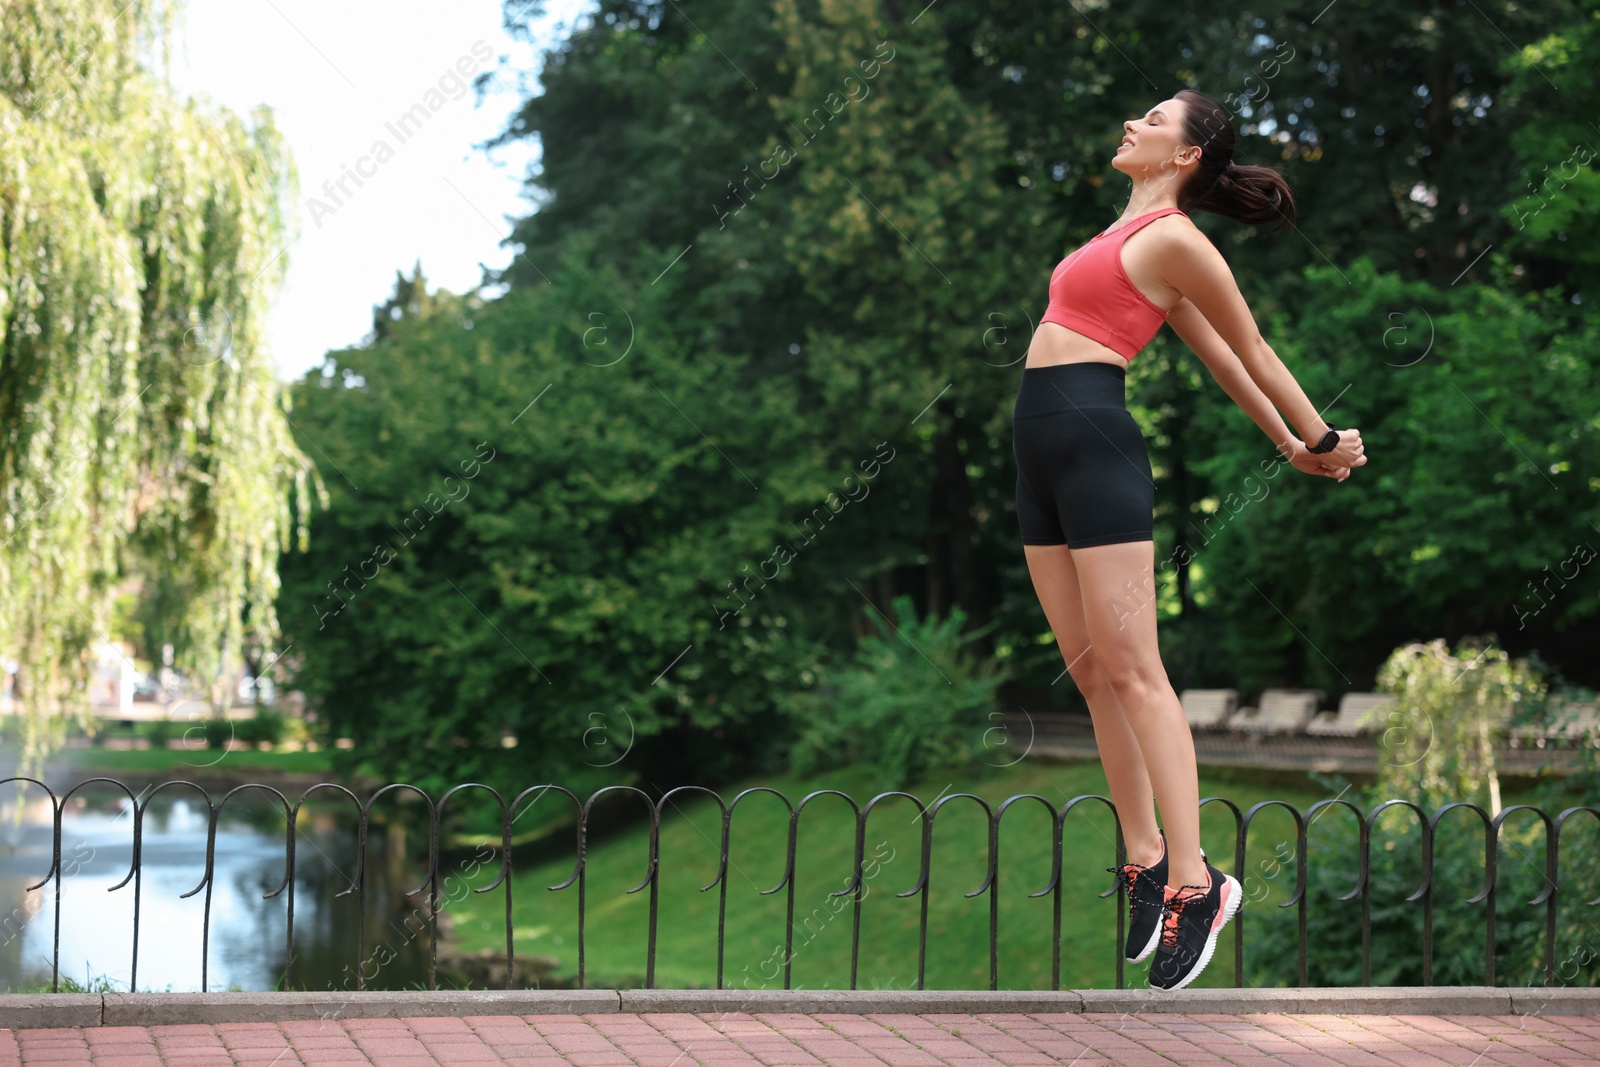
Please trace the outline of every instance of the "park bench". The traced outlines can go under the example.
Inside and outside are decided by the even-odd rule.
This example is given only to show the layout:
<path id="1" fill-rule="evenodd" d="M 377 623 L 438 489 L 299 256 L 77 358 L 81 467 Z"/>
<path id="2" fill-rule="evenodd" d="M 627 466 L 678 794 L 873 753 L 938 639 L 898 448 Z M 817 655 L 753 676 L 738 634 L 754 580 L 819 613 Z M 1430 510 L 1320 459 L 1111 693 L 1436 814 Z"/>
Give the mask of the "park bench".
<path id="1" fill-rule="evenodd" d="M 1237 709 L 1238 691 L 1233 689 L 1223 689 L 1207 690 L 1189 689 L 1182 692 L 1180 702 L 1189 725 L 1194 729 L 1221 728 Z"/>
<path id="2" fill-rule="evenodd" d="M 1362 693 L 1353 692 L 1342 695 L 1337 712 L 1325 711 L 1317 713 L 1305 727 L 1307 733 L 1316 736 L 1343 737 L 1356 737 L 1366 733 L 1376 732 L 1382 725 L 1395 699 L 1392 695 L 1381 693 Z"/>
<path id="3" fill-rule="evenodd" d="M 1243 709 L 1229 721 L 1229 728 L 1253 735 L 1296 734 L 1302 732 L 1316 711 L 1323 694 L 1321 690 L 1266 689 L 1262 692 L 1258 707 Z"/>

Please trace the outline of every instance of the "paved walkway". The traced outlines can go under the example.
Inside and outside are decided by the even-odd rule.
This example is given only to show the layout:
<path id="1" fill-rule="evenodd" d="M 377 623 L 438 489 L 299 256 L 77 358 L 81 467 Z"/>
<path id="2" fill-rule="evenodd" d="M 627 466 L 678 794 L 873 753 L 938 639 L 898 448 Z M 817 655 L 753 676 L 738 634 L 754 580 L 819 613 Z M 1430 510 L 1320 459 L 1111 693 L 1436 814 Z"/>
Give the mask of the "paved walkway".
<path id="1" fill-rule="evenodd" d="M 1371 774 L 1379 770 L 1381 749 L 1375 734 L 1355 739 L 1301 734 L 1255 737 L 1236 731 L 1198 729 L 1192 732 L 1196 757 L 1200 765 L 1247 769 L 1268 768 L 1287 770 Z M 1099 760 L 1099 752 L 1089 717 L 1060 713 L 1036 712 L 1006 716 L 1004 725 L 1009 739 L 1031 757 L 1055 761 Z M 1571 773 L 1582 763 L 1582 750 L 1571 748 L 1534 748 L 1532 742 L 1522 741 L 1514 748 L 1507 745 L 1496 748 L 1496 767 L 1501 775 L 1536 776 L 1545 768 L 1557 773 Z"/>
<path id="2" fill-rule="evenodd" d="M 1311 1065 L 1402 1067 L 1521 1065 L 1544 1067 L 1600 1063 L 1600 1017 L 1086 1013 L 866 1014 L 799 1014 L 727 1012 L 321 1019 L 279 1022 L 113 1026 L 0 1030 L 0 1064 L 115 1067 L 494 1067 L 800 1067 L 993 1067 L 1103 1067 Z"/>

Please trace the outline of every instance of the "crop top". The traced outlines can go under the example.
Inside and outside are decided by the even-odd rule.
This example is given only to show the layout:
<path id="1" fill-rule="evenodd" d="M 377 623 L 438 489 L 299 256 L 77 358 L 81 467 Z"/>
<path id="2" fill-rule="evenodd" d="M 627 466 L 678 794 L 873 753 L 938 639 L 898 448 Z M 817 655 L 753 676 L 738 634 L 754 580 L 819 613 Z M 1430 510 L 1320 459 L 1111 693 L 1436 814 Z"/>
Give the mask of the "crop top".
<path id="1" fill-rule="evenodd" d="M 1114 230 L 1100 233 L 1068 255 L 1055 268 L 1049 284 L 1049 303 L 1040 321 L 1059 324 L 1108 346 L 1130 361 L 1152 339 L 1170 314 L 1155 306 L 1132 282 L 1121 263 L 1121 248 L 1127 237 L 1155 219 L 1182 210 L 1175 207 L 1149 212 Z"/>

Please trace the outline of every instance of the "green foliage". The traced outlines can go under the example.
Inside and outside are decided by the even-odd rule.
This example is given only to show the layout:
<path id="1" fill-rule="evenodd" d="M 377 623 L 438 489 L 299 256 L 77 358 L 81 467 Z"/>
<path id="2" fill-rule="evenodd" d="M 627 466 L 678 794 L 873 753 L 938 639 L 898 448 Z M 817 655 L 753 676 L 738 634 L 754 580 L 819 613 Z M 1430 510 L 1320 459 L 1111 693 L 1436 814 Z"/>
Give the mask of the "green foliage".
<path id="1" fill-rule="evenodd" d="M 282 712 L 264 705 L 256 708 L 254 717 L 235 721 L 235 736 L 240 740 L 253 744 L 265 741 L 275 745 L 283 741 L 288 734 L 289 718 Z"/>
<path id="2" fill-rule="evenodd" d="M 258 110 L 248 122 L 175 93 L 158 68 L 175 30 L 178 5 L 167 0 L 17 0 L 0 7 L 0 498 L 6 518 L 0 553 L 0 649 L 20 660 L 18 699 L 26 718 L 21 759 L 31 775 L 64 737 L 66 712 L 83 712 L 90 644 L 107 633 L 115 587 L 127 577 L 143 580 L 156 617 L 141 617 L 144 642 L 174 643 L 180 667 L 207 680 L 218 674 L 224 649 L 272 645 L 276 637 L 277 553 L 291 548 L 294 500 L 304 517 L 317 473 L 292 442 L 262 333 L 267 307 L 283 275 L 296 173 L 269 112 Z"/>
<path id="3" fill-rule="evenodd" d="M 1519 171 L 1513 179 L 1513 195 L 1500 209 L 1512 232 L 1506 246 L 1514 257 L 1532 259 L 1541 276 L 1562 277 L 1572 290 L 1591 294 L 1600 264 L 1600 232 L 1595 221 L 1600 210 L 1600 137 L 1590 119 L 1592 106 L 1572 108 L 1572 101 L 1595 101 L 1595 55 L 1600 52 L 1600 4 L 1589 1 L 1566 6 L 1562 17 L 1544 22 L 1541 35 L 1506 57 L 1503 67 L 1510 76 L 1504 99 L 1518 110 L 1540 116 L 1511 131 Z"/>
<path id="4" fill-rule="evenodd" d="M 1524 705 L 1544 701 L 1546 683 L 1526 660 L 1514 660 L 1490 639 L 1463 640 L 1452 653 L 1443 640 L 1409 644 L 1394 651 L 1377 672 L 1380 689 L 1397 697 L 1381 737 L 1379 787 L 1387 796 L 1408 799 L 1426 805 L 1468 800 L 1487 806 L 1492 814 L 1499 813 L 1500 803 L 1495 751 L 1503 743 L 1505 723 Z"/>
<path id="5" fill-rule="evenodd" d="M 169 719 L 153 719 L 138 724 L 136 728 L 137 735 L 147 738 L 153 748 L 159 749 L 166 748 L 169 740 L 182 736 L 182 732 L 179 728 L 179 724 Z"/>
<path id="6" fill-rule="evenodd" d="M 1409 899 L 1424 886 L 1422 828 L 1416 815 L 1404 809 L 1390 809 L 1380 816 L 1370 841 L 1371 985 L 1382 987 L 1424 985 L 1424 912 L 1421 901 Z M 1308 840 L 1306 883 L 1308 916 L 1307 967 L 1311 985 L 1356 987 L 1362 984 L 1361 897 L 1340 901 L 1356 887 L 1361 864 L 1358 832 L 1351 814 L 1335 809 L 1314 822 Z M 1484 888 L 1484 824 L 1475 814 L 1458 810 L 1443 817 L 1434 844 L 1431 984 L 1439 985 L 1484 985 L 1486 978 L 1486 904 L 1465 902 Z M 1540 820 L 1514 815 L 1502 826 L 1497 880 L 1494 985 L 1525 984 L 1535 979 L 1544 959 L 1545 909 L 1526 904 L 1542 889 L 1544 833 Z M 1268 916 L 1264 903 L 1281 903 L 1286 894 L 1282 890 L 1251 909 L 1263 919 L 1248 922 L 1246 972 L 1254 985 L 1289 986 L 1298 985 L 1298 935 L 1292 908 Z M 1368 815 L 1390 795 L 1382 787 L 1370 786 L 1347 798 Z M 1281 890 L 1292 889 L 1297 861 L 1291 845 L 1282 855 Z M 1573 869 L 1563 864 L 1562 884 L 1582 885 Z M 1581 862 L 1592 865 L 1595 850 L 1590 846 Z M 1576 944 L 1565 930 L 1557 946 Z M 1422 806 L 1430 817 L 1438 807 Z M 1591 969 L 1587 983 L 1600 977 Z"/>
<path id="7" fill-rule="evenodd" d="M 1369 887 L 1372 952 L 1370 982 L 1374 985 L 1484 985 L 1487 977 L 1486 902 L 1468 903 L 1485 888 L 1486 820 L 1502 813 L 1494 759 L 1510 707 L 1544 702 L 1548 686 L 1536 664 L 1510 657 L 1487 639 L 1463 640 L 1452 653 L 1443 640 L 1397 648 L 1379 670 L 1379 683 L 1398 700 L 1383 724 L 1379 779 L 1347 799 L 1369 815 L 1387 801 L 1415 804 L 1428 819 L 1450 804 L 1475 804 L 1483 814 L 1457 807 L 1439 819 L 1431 878 L 1433 966 L 1430 976 L 1423 967 L 1425 913 L 1418 895 L 1425 883 L 1423 827 L 1418 815 L 1400 804 L 1386 810 L 1371 833 Z M 1546 960 L 1546 908 L 1530 904 L 1545 888 L 1546 825 L 1540 819 L 1509 808 L 1499 831 L 1495 892 L 1494 985 L 1544 984 L 1549 961 L 1559 984 L 1600 985 L 1600 948 L 1587 907 L 1600 865 L 1600 827 L 1580 816 L 1562 830 L 1554 961 Z M 1339 900 L 1356 887 L 1361 864 L 1358 832 L 1350 813 L 1340 807 L 1319 814 L 1307 836 L 1308 973 L 1313 985 L 1362 985 L 1362 945 L 1351 933 L 1362 922 L 1361 899 Z M 1298 930 L 1285 914 L 1249 927 L 1249 972 L 1271 985 L 1298 984 Z M 1578 797 L 1600 796 L 1594 751 L 1584 750 L 1585 768 L 1572 779 L 1547 778 L 1526 801 L 1554 816 Z M 1276 858 L 1288 872 L 1280 881 L 1292 887 L 1297 860 L 1291 848 Z M 1258 895 L 1245 878 L 1246 895 Z"/>
<path id="8" fill-rule="evenodd" d="M 1130 401 L 1158 470 L 1157 561 L 1186 543 L 1195 562 L 1161 569 L 1162 642 L 1175 683 L 1369 688 L 1390 650 L 1423 637 L 1496 631 L 1517 651 L 1565 642 L 1569 662 L 1600 623 L 1597 586 L 1573 581 L 1535 615 L 1521 597 L 1600 517 L 1593 353 L 1600 327 L 1551 250 L 1566 231 L 1531 236 L 1506 259 L 1507 206 L 1569 130 L 1505 39 L 1587 41 L 1575 3 L 1505 11 L 1499 23 L 1374 4 L 1316 23 L 1282 2 L 1193 21 L 1152 0 L 1107 6 L 1088 28 L 1076 8 L 948 1 L 916 13 L 889 5 L 732 0 L 685 19 L 653 4 L 604 0 L 547 59 L 541 85 L 500 139 L 539 138 L 538 209 L 516 223 L 505 298 L 429 293 L 418 270 L 380 310 L 371 343 L 336 353 L 295 389 L 295 422 L 330 480 L 332 509 L 313 522 L 314 552 L 285 562 L 278 608 L 303 663 L 297 680 L 330 728 L 395 777 L 438 786 L 460 780 L 706 782 L 785 752 L 797 717 L 778 714 L 779 701 L 853 657 L 875 609 L 907 593 L 927 619 L 963 612 L 978 656 L 999 645 L 1020 682 L 1044 685 L 1061 673 L 1017 544 L 1008 407 L 1053 261 L 1122 210 L 1128 186 L 1108 169 L 1122 120 L 1190 82 L 1238 105 L 1241 161 L 1282 165 L 1303 205 L 1298 232 L 1268 241 L 1213 216 L 1198 221 L 1227 257 L 1266 337 L 1328 417 L 1363 428 L 1372 462 L 1341 486 L 1293 473 L 1180 344 L 1163 335 L 1130 366 Z M 1169 86 L 1153 84 L 1110 43 L 1125 40 L 1149 54 L 1189 56 Z M 1563 99 L 1592 97 L 1594 63 L 1561 61 Z M 882 454 L 882 477 L 862 478 L 862 462 Z"/>
<path id="9" fill-rule="evenodd" d="M 904 596 L 895 599 L 887 624 L 892 632 L 877 630 L 864 637 L 852 663 L 837 670 L 823 670 L 812 689 L 778 695 L 779 706 L 793 719 L 799 737 L 790 753 L 793 772 L 800 774 L 857 763 L 874 768 L 887 788 L 901 788 L 932 773 L 975 759 L 982 751 L 981 737 L 990 721 L 996 690 L 1006 674 L 967 649 L 979 634 L 963 631 L 966 619 L 958 607 L 945 619 L 919 618 L 911 598 Z"/>
<path id="10" fill-rule="evenodd" d="M 1540 610 L 1527 584 L 1570 558 L 1600 520 L 1600 425 L 1595 418 L 1595 345 L 1600 342 L 1600 319 L 1574 316 L 1555 292 L 1525 293 L 1487 285 L 1442 288 L 1407 281 L 1360 261 L 1346 267 L 1307 270 L 1313 286 L 1292 320 L 1276 315 L 1265 331 L 1311 397 L 1340 398 L 1327 418 L 1361 428 L 1370 461 L 1340 485 L 1274 466 L 1271 446 L 1241 411 L 1210 408 L 1198 420 L 1208 454 L 1193 461 L 1220 507 L 1194 547 L 1205 574 L 1206 609 L 1227 620 L 1225 652 L 1243 689 L 1279 684 L 1310 685 L 1333 691 L 1363 687 L 1390 649 L 1438 633 L 1498 632 L 1524 649 L 1577 625 L 1590 625 L 1600 609 L 1600 584 L 1573 582 Z"/>
<path id="11" fill-rule="evenodd" d="M 204 739 L 206 747 L 217 749 L 224 748 L 233 740 L 240 739 L 238 729 L 241 724 L 220 715 L 212 715 L 203 719 L 197 724 L 200 728 L 198 732 Z"/>
<path id="12" fill-rule="evenodd" d="M 467 778 L 515 786 L 708 776 L 748 761 L 753 736 L 770 743 L 770 697 L 815 662 L 823 636 L 847 619 L 838 611 L 795 612 L 819 587 L 850 593 L 841 559 L 858 558 L 880 506 L 874 488 L 900 470 L 893 445 L 841 457 L 822 446 L 783 380 L 743 382 L 741 365 L 697 345 L 690 325 L 673 319 L 687 271 L 633 283 L 574 258 L 552 268 L 553 285 L 520 291 L 493 303 L 451 296 L 422 319 L 400 319 L 374 344 L 337 353 L 296 387 L 296 426 L 342 474 L 330 482 L 332 508 L 314 521 L 312 550 L 285 562 L 280 614 L 305 663 L 295 678 L 330 734 L 359 740 L 347 762 L 370 758 L 396 778 L 439 790 Z M 700 747 L 696 767 L 652 762 L 668 735 Z M 517 737 L 517 748 L 502 748 L 502 731 Z"/>

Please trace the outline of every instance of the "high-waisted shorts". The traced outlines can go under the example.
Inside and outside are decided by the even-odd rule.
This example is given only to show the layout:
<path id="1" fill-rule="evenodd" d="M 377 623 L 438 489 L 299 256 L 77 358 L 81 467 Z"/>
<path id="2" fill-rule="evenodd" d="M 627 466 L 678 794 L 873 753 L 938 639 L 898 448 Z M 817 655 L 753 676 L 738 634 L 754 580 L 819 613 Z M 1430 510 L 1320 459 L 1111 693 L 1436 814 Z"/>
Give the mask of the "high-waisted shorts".
<path id="1" fill-rule="evenodd" d="M 1023 544 L 1066 545 L 1072 548 L 1153 539 L 1154 482 L 1143 433 L 1125 405 L 1125 367 L 1090 361 L 1024 369 L 1013 413 L 1013 444 L 1017 467 L 1016 504 Z"/>

